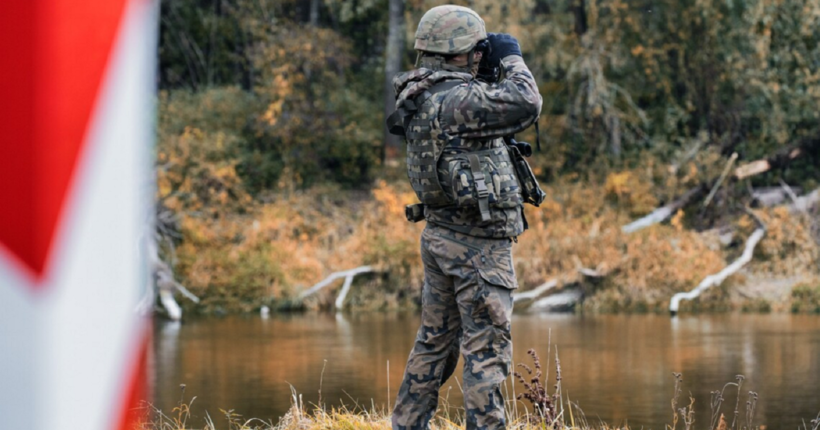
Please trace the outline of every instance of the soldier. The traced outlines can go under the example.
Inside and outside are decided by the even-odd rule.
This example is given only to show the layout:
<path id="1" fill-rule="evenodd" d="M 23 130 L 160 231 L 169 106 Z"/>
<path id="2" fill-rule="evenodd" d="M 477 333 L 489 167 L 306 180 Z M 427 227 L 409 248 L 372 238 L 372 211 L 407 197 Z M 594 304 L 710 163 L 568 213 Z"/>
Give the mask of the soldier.
<path id="1" fill-rule="evenodd" d="M 511 255 L 512 243 L 525 230 L 521 186 L 525 179 L 519 178 L 503 137 L 527 128 L 538 119 L 542 101 L 533 77 L 524 62 L 518 42 L 512 35 L 487 33 L 481 16 L 466 7 L 449 5 L 432 8 L 421 19 L 415 37 L 415 48 L 418 52 L 417 69 L 399 75 L 393 80 L 397 95 L 397 111 L 388 121 L 392 131 L 407 137 L 408 176 L 421 204 L 408 207 L 408 219 L 428 221 L 420 241 L 425 274 L 422 296 L 422 319 L 393 411 L 393 430 L 425 430 L 437 408 L 439 388 L 454 372 L 460 351 L 465 357 L 463 384 L 467 429 L 505 429 L 505 409 L 500 387 L 510 372 L 512 347 L 511 336 L 512 289 L 518 288 Z M 489 83 L 474 79 L 482 58 L 491 67 L 498 67 L 506 76 L 502 81 Z"/>

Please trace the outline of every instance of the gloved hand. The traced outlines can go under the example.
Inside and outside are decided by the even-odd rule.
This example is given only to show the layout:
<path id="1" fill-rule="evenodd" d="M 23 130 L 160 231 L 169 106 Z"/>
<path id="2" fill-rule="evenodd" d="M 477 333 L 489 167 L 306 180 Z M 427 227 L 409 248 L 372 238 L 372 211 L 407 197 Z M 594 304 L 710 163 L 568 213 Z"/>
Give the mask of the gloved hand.
<path id="1" fill-rule="evenodd" d="M 491 48 L 490 56 L 488 60 L 489 64 L 494 67 L 499 65 L 501 60 L 502 59 L 510 55 L 515 55 L 522 56 L 521 50 L 518 42 L 516 38 L 508 34 L 500 33 L 488 33 L 488 38 Z"/>
<path id="2" fill-rule="evenodd" d="M 511 136 L 505 136 L 504 139 L 506 144 L 509 146 L 515 147 L 523 157 L 529 157 L 533 154 L 532 147 L 529 143 L 525 142 L 520 142 L 516 140 Z"/>

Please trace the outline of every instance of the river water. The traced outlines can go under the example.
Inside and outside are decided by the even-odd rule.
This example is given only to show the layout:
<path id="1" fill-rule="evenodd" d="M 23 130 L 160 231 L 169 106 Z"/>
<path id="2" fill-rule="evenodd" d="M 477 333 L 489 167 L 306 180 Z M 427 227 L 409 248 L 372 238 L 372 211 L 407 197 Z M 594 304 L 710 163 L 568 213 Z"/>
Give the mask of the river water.
<path id="1" fill-rule="evenodd" d="M 684 381 L 680 405 L 688 404 L 689 393 L 695 398 L 696 428 L 709 428 L 709 394 L 744 374 L 740 417 L 744 418 L 748 390 L 759 393 L 754 423 L 771 429 L 795 429 L 820 413 L 820 317 L 777 314 L 765 315 L 737 314 L 670 317 L 658 315 L 532 315 L 515 315 L 513 321 L 514 362 L 532 364 L 525 352 L 534 347 L 545 364 L 551 347 L 549 391 L 554 386 L 554 356 L 556 349 L 561 363 L 564 395 L 580 406 L 589 421 L 641 428 L 663 429 L 672 419 L 670 402 L 674 389 L 673 371 L 682 373 Z M 320 385 L 323 403 L 329 406 L 345 405 L 382 408 L 394 399 L 420 319 L 415 313 L 320 314 L 273 315 L 266 320 L 256 316 L 193 320 L 181 324 L 156 322 L 152 365 L 155 406 L 167 414 L 181 400 L 180 384 L 185 384 L 185 401 L 194 396 L 192 424 L 201 428 L 206 411 L 220 424 L 220 409 L 275 422 L 291 405 L 291 385 L 309 405 L 318 403 Z M 442 397 L 455 407 L 462 403 L 458 381 L 452 379 L 443 386 Z M 726 389 L 724 410 L 730 422 L 737 389 Z M 461 368 L 454 374 L 460 379 Z"/>

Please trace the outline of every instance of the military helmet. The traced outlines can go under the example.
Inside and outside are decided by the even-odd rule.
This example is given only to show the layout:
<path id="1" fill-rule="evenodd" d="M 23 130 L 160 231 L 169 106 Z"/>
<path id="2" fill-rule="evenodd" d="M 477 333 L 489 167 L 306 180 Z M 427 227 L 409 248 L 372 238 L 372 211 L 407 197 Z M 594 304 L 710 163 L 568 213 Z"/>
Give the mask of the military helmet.
<path id="1" fill-rule="evenodd" d="M 445 5 L 435 7 L 426 12 L 420 21 L 415 36 L 415 50 L 446 55 L 456 55 L 470 52 L 478 42 L 487 38 L 484 21 L 475 11 L 465 7 L 453 5 Z"/>

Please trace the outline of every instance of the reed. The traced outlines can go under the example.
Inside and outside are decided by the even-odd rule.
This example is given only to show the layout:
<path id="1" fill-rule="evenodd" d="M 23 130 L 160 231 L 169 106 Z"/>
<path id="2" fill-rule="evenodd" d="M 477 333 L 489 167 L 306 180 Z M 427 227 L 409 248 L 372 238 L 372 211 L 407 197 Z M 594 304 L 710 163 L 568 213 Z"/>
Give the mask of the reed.
<path id="1" fill-rule="evenodd" d="M 291 407 L 276 423 L 244 418 L 233 410 L 219 410 L 225 424 L 219 426 L 207 412 L 200 428 L 191 422 L 191 406 L 197 397 L 186 401 L 184 395 L 186 386 L 182 385 L 180 401 L 170 414 L 166 414 L 149 404 L 145 405 L 143 420 L 135 426 L 134 430 L 360 430 L 391 430 L 390 411 L 373 403 L 368 408 L 359 404 L 353 407 L 327 407 L 323 405 L 305 405 L 301 395 L 291 386 Z M 507 400 L 508 430 L 629 430 L 628 425 L 613 426 L 601 421 L 590 423 L 576 402 L 572 401 L 561 392 L 561 370 L 557 352 L 555 356 L 555 382 L 553 394 L 549 394 L 546 388 L 548 382 L 536 351 L 531 349 L 528 353 L 533 361 L 533 368 L 523 363 L 517 365 L 526 371 L 528 378 L 516 371 L 513 376 L 522 383 L 526 391 Z M 737 375 L 734 382 L 728 382 L 719 390 L 711 392 L 710 413 L 708 430 L 763 430 L 767 427 L 755 422 L 755 412 L 759 395 L 751 390 L 746 393 L 745 410 L 742 404 L 744 375 Z M 671 404 L 673 413 L 671 423 L 662 426 L 666 430 L 692 430 L 696 428 L 695 423 L 694 400 L 690 395 L 685 407 L 678 404 L 683 385 L 683 375 L 674 372 L 675 383 Z M 458 409 L 448 404 L 446 395 L 441 401 L 439 412 L 430 423 L 429 430 L 463 430 L 465 426 L 464 415 L 452 412 Z M 820 430 L 820 412 L 816 417 L 797 430 Z M 728 389 L 733 392 L 734 401 L 726 411 L 723 406 Z M 517 407 L 522 400 L 529 401 L 529 407 Z"/>

